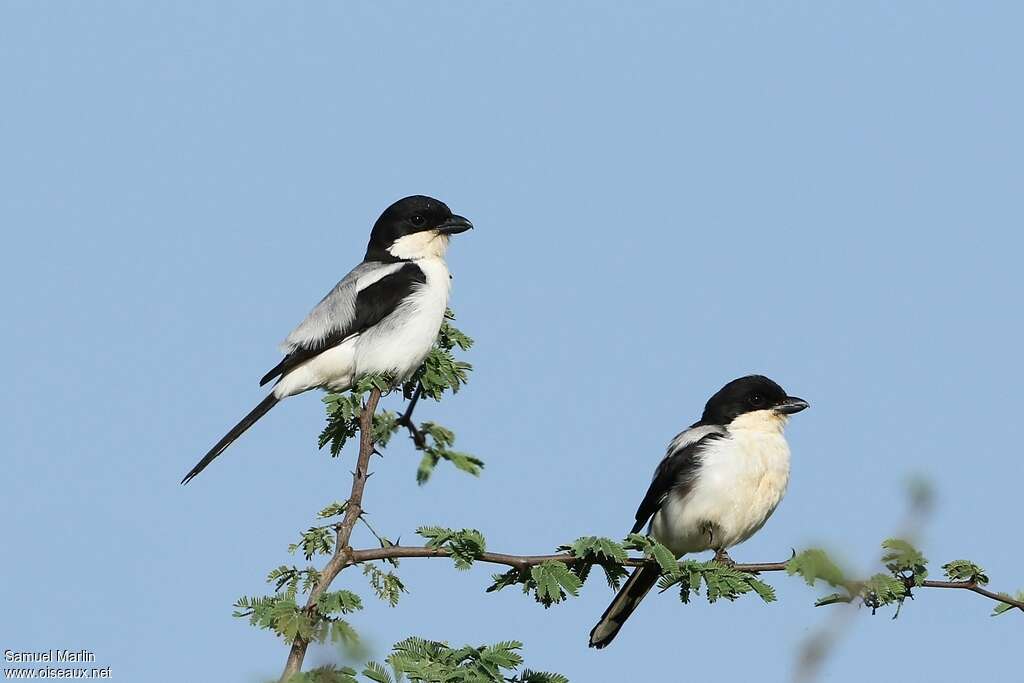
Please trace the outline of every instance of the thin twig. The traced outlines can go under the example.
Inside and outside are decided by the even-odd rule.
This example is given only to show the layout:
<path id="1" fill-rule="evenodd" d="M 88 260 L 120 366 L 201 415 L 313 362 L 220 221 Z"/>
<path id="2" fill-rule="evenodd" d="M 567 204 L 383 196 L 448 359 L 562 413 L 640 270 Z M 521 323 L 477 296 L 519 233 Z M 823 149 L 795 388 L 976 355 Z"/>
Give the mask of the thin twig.
<path id="1" fill-rule="evenodd" d="M 367 528 L 376 539 L 384 546 L 386 539 L 381 536 L 368 521 L 366 518 L 365 510 L 364 513 L 360 515 L 359 519 Z"/>
<path id="2" fill-rule="evenodd" d="M 417 449 L 424 450 L 427 446 L 425 437 L 412 420 L 412 414 L 422 394 L 423 387 L 421 383 L 417 382 L 416 388 L 405 411 L 397 420 L 397 424 L 404 426 L 408 429 L 411 437 Z"/>
<path id="3" fill-rule="evenodd" d="M 1024 601 L 1017 600 L 1007 595 L 994 592 L 983 588 L 973 581 L 956 582 L 925 580 L 922 585 L 923 587 L 961 589 L 968 590 L 996 601 L 1024 610 Z"/>
<path id="4" fill-rule="evenodd" d="M 312 613 L 316 608 L 316 603 L 342 569 L 351 564 L 350 559 L 353 553 L 349 543 L 353 530 L 362 512 L 361 503 L 366 482 L 369 476 L 368 468 L 370 459 L 374 452 L 374 446 L 372 424 L 373 416 L 381 396 L 380 390 L 374 387 L 360 414 L 360 446 L 356 467 L 353 473 L 353 483 L 343 519 L 337 526 L 335 551 L 323 570 L 320 579 L 311 591 L 304 608 L 305 612 Z M 309 642 L 301 637 L 296 637 L 292 644 L 286 664 L 280 679 L 282 683 L 300 671 Z"/>

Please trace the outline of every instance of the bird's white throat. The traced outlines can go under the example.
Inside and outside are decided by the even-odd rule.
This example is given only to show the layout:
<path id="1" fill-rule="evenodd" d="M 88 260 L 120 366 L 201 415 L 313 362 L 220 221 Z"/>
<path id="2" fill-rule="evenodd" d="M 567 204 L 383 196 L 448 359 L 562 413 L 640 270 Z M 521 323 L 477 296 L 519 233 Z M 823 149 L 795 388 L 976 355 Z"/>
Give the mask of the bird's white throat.
<path id="1" fill-rule="evenodd" d="M 733 420 L 727 427 L 730 432 L 741 431 L 749 431 L 770 434 L 782 434 L 788 422 L 788 416 L 771 410 L 758 410 L 743 414 Z"/>
<path id="2" fill-rule="evenodd" d="M 427 230 L 400 237 L 387 250 L 395 257 L 401 259 L 415 260 L 419 259 L 444 256 L 449 242 L 449 235 L 432 230 Z"/>

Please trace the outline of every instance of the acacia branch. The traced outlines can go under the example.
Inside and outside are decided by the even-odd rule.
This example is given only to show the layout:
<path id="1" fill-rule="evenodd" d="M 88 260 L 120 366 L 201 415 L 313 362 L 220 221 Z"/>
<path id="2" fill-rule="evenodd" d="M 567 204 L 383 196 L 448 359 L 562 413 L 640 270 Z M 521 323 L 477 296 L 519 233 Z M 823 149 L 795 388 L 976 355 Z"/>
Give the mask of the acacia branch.
<path id="1" fill-rule="evenodd" d="M 371 561 L 407 558 L 427 558 L 450 557 L 452 553 L 446 548 L 407 546 L 385 546 L 387 547 L 351 551 L 351 564 L 357 564 Z M 475 561 L 504 565 L 522 570 L 551 561 L 558 561 L 570 565 L 582 563 L 596 564 L 591 560 L 566 553 L 543 555 L 514 555 L 501 553 L 485 552 L 475 557 Z M 735 564 L 734 569 L 751 573 L 786 570 L 787 562 L 777 563 Z M 642 566 L 650 562 L 645 557 L 631 557 L 620 563 L 609 561 L 609 563 L 632 567 Z"/>
<path id="2" fill-rule="evenodd" d="M 311 591 L 304 608 L 308 614 L 316 610 L 317 601 L 343 569 L 352 563 L 351 559 L 353 551 L 349 544 L 353 530 L 362 513 L 361 503 L 366 482 L 369 476 L 369 462 L 374 452 L 374 445 L 372 424 L 374 412 L 381 397 L 381 390 L 373 388 L 360 414 L 360 445 L 356 467 L 353 473 L 353 483 L 342 521 L 336 525 L 336 539 L 334 553 L 324 568 L 317 583 Z M 280 679 L 282 683 L 300 671 L 309 642 L 300 636 L 293 641 L 285 667 Z"/>
<path id="3" fill-rule="evenodd" d="M 407 558 L 434 558 L 451 557 L 451 552 L 446 548 L 411 546 L 388 546 L 380 548 L 352 550 L 348 556 L 350 565 L 373 561 Z M 592 560 L 565 553 L 542 555 L 514 555 L 501 553 L 485 552 L 476 557 L 474 561 L 503 565 L 522 570 L 551 561 L 556 561 L 571 565 L 582 563 L 597 564 Z M 1024 611 L 1024 602 L 1006 595 L 987 590 L 973 581 L 945 581 L 925 580 L 918 588 L 936 588 L 969 590 L 992 600 L 1006 604 Z M 766 563 L 737 563 L 730 566 L 739 571 L 755 574 L 765 572 L 787 571 L 789 562 L 768 562 Z M 615 562 L 610 560 L 606 563 L 630 567 L 639 567 L 652 562 L 644 557 L 631 557 L 622 562 Z"/>

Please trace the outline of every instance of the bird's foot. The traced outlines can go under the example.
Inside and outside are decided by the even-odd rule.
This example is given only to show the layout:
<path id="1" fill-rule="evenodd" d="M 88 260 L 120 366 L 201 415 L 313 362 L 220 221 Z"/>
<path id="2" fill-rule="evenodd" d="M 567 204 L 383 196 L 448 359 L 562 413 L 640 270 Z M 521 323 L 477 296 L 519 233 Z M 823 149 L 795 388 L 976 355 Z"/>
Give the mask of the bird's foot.
<path id="1" fill-rule="evenodd" d="M 713 557 L 713 561 L 717 562 L 726 566 L 731 567 L 735 565 L 736 563 L 728 554 L 725 549 L 718 549 Z"/>

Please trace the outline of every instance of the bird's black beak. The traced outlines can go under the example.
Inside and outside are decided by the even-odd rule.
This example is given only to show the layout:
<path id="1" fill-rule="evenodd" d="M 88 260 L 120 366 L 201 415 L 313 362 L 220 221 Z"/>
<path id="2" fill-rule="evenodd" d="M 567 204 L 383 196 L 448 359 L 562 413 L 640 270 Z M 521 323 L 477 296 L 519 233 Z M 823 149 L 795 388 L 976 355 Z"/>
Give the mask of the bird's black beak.
<path id="1" fill-rule="evenodd" d="M 440 225 L 436 229 L 443 234 L 456 234 L 464 232 L 473 228 L 472 223 L 467 219 L 461 216 L 453 214 Z"/>
<path id="2" fill-rule="evenodd" d="M 788 415 L 797 413 L 809 407 L 809 402 L 797 397 L 787 396 L 783 401 L 774 407 L 775 412 Z"/>

